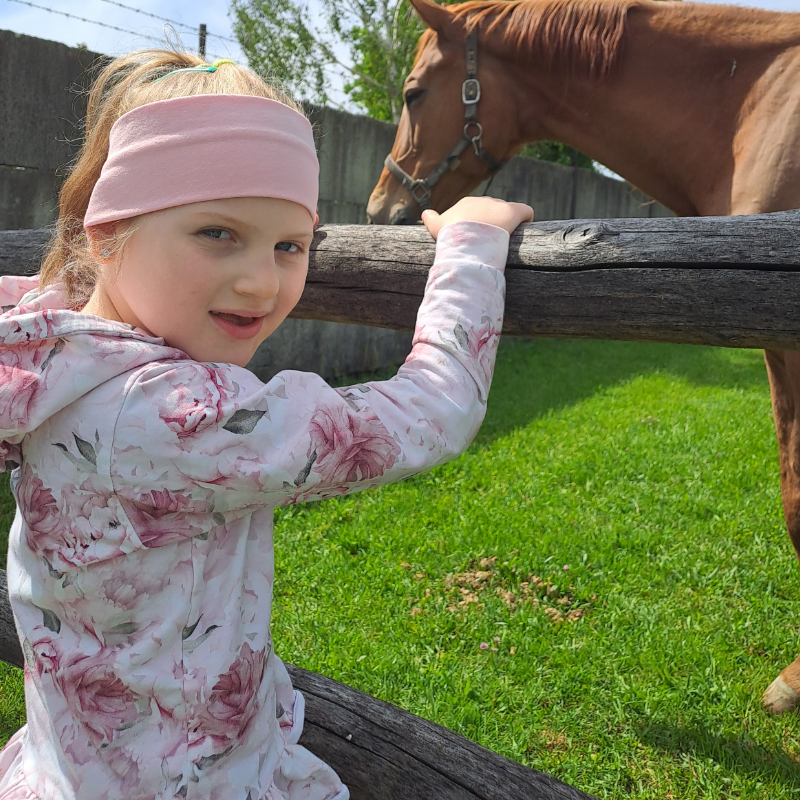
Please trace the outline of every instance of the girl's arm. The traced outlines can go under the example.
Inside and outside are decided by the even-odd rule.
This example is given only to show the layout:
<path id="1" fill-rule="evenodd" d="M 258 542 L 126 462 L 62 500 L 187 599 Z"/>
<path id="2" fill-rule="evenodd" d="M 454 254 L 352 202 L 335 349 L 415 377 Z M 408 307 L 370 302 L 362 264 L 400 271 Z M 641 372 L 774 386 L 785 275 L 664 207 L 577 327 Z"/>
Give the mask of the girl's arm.
<path id="1" fill-rule="evenodd" d="M 206 513 L 229 520 L 257 508 L 325 498 L 396 481 L 454 458 L 468 446 L 483 420 L 502 322 L 505 282 L 503 274 L 509 239 L 506 230 L 486 223 L 461 221 L 445 226 L 439 234 L 436 255 L 419 311 L 412 352 L 394 379 L 333 389 L 315 374 L 284 370 L 265 385 L 243 367 L 192 362 L 161 362 L 149 365 L 130 380 L 115 433 L 111 463 L 114 486 L 121 498 L 140 506 Z"/>

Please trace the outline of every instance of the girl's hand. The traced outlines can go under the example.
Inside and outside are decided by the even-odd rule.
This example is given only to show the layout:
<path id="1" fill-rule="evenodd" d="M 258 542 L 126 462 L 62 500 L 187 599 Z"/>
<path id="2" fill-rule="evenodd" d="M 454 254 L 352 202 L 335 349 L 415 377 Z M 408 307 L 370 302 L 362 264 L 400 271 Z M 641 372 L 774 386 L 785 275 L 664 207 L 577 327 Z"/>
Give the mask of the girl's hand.
<path id="1" fill-rule="evenodd" d="M 510 235 L 520 224 L 533 221 L 533 210 L 531 206 L 522 203 L 510 202 L 488 197 L 473 197 L 469 196 L 462 199 L 444 213 L 440 214 L 430 208 L 422 212 L 422 220 L 435 240 L 441 228 L 448 224 L 459 221 L 474 221 L 487 223 L 505 229 Z"/>

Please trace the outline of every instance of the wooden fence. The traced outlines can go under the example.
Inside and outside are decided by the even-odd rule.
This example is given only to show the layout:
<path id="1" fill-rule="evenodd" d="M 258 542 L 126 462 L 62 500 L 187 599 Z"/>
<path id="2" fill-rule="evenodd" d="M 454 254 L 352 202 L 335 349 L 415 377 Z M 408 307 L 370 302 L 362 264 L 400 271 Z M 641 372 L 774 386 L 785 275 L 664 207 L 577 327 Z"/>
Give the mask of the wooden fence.
<path id="1" fill-rule="evenodd" d="M 507 269 L 507 297 L 504 335 L 614 339 L 784 349 L 800 346 L 797 310 L 800 306 L 800 245 L 800 210 L 745 217 L 662 218 L 544 222 L 524 225 L 512 236 Z M 306 289 L 293 317 L 412 330 L 435 245 L 424 226 L 403 227 L 332 225 L 318 229 L 313 245 Z M 42 230 L 0 232 L 0 274 L 34 273 L 48 234 Z"/>
<path id="2" fill-rule="evenodd" d="M 787 349 L 800 347 L 800 276 L 799 211 L 747 217 L 550 222 L 525 225 L 512 236 L 507 272 L 507 298 L 504 334 L 616 339 Z M 322 676 L 291 667 L 292 679 L 307 698 L 307 722 L 301 743 L 333 765 L 351 789 L 353 800 L 585 800 L 589 796 L 546 775 L 514 763 L 445 729 Z M 320 227 L 315 238 L 306 290 L 295 314 L 299 317 L 412 329 L 435 247 L 424 227 L 338 226 Z M 48 233 L 42 231 L 0 232 L 0 274 L 34 273 Z M 0 659 L 21 667 L 23 660 L 7 597 L 5 574 L 0 570 Z"/>

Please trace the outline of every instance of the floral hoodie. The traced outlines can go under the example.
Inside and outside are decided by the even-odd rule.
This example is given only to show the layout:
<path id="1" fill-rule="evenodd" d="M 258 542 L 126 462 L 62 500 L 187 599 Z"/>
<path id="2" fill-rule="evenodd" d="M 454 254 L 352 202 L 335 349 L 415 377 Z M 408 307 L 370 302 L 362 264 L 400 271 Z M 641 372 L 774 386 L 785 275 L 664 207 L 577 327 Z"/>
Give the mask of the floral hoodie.
<path id="1" fill-rule="evenodd" d="M 25 657 L 26 724 L 0 753 L 0 800 L 162 800 L 346 800 L 348 792 L 332 769 L 297 743 L 303 724 L 303 701 L 273 650 L 269 626 L 273 583 L 273 507 L 331 497 L 396 481 L 449 460 L 466 449 L 482 421 L 502 320 L 507 232 L 483 223 L 454 223 L 441 230 L 409 357 L 393 379 L 333 389 L 315 374 L 286 370 L 265 384 L 242 367 L 196 361 L 138 328 L 65 309 L 59 286 L 38 291 L 36 278 L 0 277 L 0 464 L 9 469 L 18 511 L 10 535 L 8 574 L 10 596 Z"/>

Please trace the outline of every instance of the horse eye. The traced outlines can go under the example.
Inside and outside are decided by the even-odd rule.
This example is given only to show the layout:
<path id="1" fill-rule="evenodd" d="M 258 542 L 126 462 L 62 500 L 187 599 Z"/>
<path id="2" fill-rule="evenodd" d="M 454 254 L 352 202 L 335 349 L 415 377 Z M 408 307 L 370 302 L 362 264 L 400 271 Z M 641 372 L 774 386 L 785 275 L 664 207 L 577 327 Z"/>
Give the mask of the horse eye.
<path id="1" fill-rule="evenodd" d="M 412 88 L 407 90 L 404 96 L 404 99 L 406 106 L 411 106 L 416 100 L 420 99 L 425 92 L 425 90 L 420 88 Z"/>

